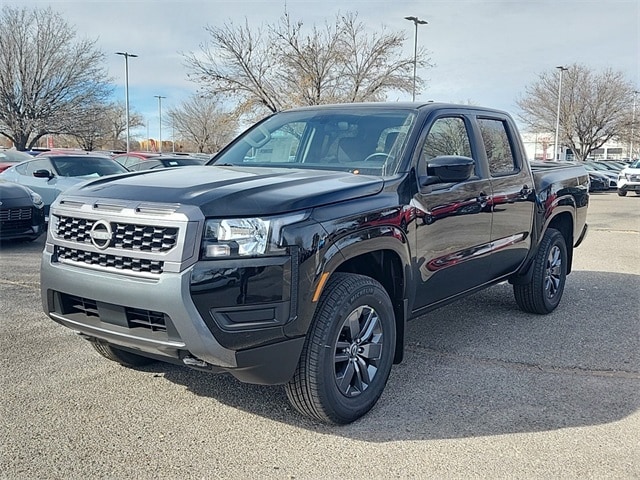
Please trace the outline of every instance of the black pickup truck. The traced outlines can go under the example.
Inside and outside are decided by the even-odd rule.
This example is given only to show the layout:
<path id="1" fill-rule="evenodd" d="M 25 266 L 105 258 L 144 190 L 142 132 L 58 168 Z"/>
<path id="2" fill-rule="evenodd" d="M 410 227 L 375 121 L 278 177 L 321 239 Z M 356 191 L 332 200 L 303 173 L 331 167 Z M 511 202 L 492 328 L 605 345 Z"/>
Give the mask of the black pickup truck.
<path id="1" fill-rule="evenodd" d="M 309 107 L 274 114 L 248 129 L 205 165 L 99 178 L 62 194 L 53 205 L 41 269 L 42 307 L 53 320 L 80 333 L 105 357 L 133 368 L 158 359 L 212 372 L 229 372 L 244 383 L 285 384 L 289 400 L 302 413 L 326 423 L 348 423 L 369 412 L 383 392 L 392 364 L 402 361 L 407 321 L 478 290 L 506 280 L 512 283 L 518 307 L 534 314 L 550 313 L 560 303 L 573 252 L 585 236 L 589 180 L 582 166 L 531 169 L 514 122 L 507 113 L 483 108 L 433 103 L 376 103 Z"/>

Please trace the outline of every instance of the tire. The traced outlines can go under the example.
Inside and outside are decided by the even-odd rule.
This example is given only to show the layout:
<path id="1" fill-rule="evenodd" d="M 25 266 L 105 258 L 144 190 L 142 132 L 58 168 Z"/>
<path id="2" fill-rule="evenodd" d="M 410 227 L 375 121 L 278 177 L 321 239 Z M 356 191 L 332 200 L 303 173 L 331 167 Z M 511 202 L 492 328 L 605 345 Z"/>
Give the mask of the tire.
<path id="1" fill-rule="evenodd" d="M 514 295 L 519 308 L 526 312 L 541 314 L 547 314 L 553 311 L 558 305 L 562 297 L 566 280 L 567 262 L 567 247 L 563 236 L 558 230 L 550 228 L 545 232 L 534 261 L 533 274 L 529 284 L 514 284 Z"/>
<path id="2" fill-rule="evenodd" d="M 619 196 L 623 197 L 627 195 L 627 191 L 618 189 L 617 192 L 618 196 Z"/>
<path id="3" fill-rule="evenodd" d="M 346 424 L 354 421 L 367 413 L 376 403 L 384 390 L 393 362 L 396 338 L 395 317 L 391 301 L 386 291 L 377 281 L 365 276 L 341 273 L 335 273 L 330 279 L 321 297 L 296 370 L 293 377 L 285 388 L 289 401 L 302 414 L 327 424 Z"/>
<path id="4" fill-rule="evenodd" d="M 124 366 L 132 368 L 141 367 L 154 363 L 156 360 L 129 352 L 124 350 L 122 350 L 107 343 L 98 341 L 91 341 L 91 343 L 94 348 L 99 354 L 108 359 L 116 362 Z"/>

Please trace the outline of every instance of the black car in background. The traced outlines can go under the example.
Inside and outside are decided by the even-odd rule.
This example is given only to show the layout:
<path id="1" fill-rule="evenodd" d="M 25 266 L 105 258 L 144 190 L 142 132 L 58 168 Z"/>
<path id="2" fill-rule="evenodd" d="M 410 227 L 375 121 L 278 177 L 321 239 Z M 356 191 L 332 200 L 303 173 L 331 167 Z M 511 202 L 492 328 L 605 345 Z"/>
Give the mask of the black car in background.
<path id="1" fill-rule="evenodd" d="M 590 182 L 589 190 L 590 192 L 601 191 L 606 191 L 610 188 L 609 184 L 610 182 L 608 178 L 598 172 L 588 171 L 589 178 Z"/>
<path id="2" fill-rule="evenodd" d="M 34 192 L 28 188 L 18 184 L 0 179 L 0 240 L 10 240 L 17 239 L 36 240 L 45 230 L 44 204 L 40 195 Z"/>

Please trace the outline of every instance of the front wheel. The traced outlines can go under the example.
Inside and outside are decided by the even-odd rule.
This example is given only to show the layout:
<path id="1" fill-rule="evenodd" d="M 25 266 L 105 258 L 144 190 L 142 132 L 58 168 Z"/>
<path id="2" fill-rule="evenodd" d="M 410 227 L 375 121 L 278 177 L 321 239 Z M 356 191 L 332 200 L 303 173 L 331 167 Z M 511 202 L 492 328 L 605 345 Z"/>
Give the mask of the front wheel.
<path id="1" fill-rule="evenodd" d="M 623 197 L 627 195 L 627 191 L 619 189 L 617 191 L 618 196 L 622 196 Z"/>
<path id="2" fill-rule="evenodd" d="M 564 237 L 558 230 L 550 228 L 545 232 L 534 261 L 532 280 L 527 284 L 514 284 L 514 296 L 519 307 L 525 312 L 543 314 L 547 314 L 553 311 L 558 305 L 563 294 L 566 279 L 567 263 L 567 249 Z"/>
<path id="3" fill-rule="evenodd" d="M 330 279 L 321 297 L 294 376 L 286 386 L 286 393 L 293 406 L 301 413 L 314 419 L 331 424 L 344 424 L 352 422 L 364 415 L 374 406 L 383 392 L 392 366 L 396 339 L 395 318 L 391 301 L 386 291 L 378 282 L 368 277 L 352 274 L 336 273 Z"/>

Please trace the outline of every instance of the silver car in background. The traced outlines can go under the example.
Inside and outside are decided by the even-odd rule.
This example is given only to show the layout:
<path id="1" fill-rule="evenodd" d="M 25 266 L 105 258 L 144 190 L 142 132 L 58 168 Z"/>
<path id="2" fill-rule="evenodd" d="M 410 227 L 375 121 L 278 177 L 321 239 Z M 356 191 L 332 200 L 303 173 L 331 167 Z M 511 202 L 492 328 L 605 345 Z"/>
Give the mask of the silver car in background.
<path id="1" fill-rule="evenodd" d="M 17 164 L 0 173 L 0 178 L 26 186 L 40 195 L 44 203 L 45 215 L 48 216 L 50 206 L 60 193 L 77 184 L 98 177 L 128 172 L 128 170 L 117 162 L 108 157 L 93 155 L 52 155 L 40 155 L 32 159 Z"/>

